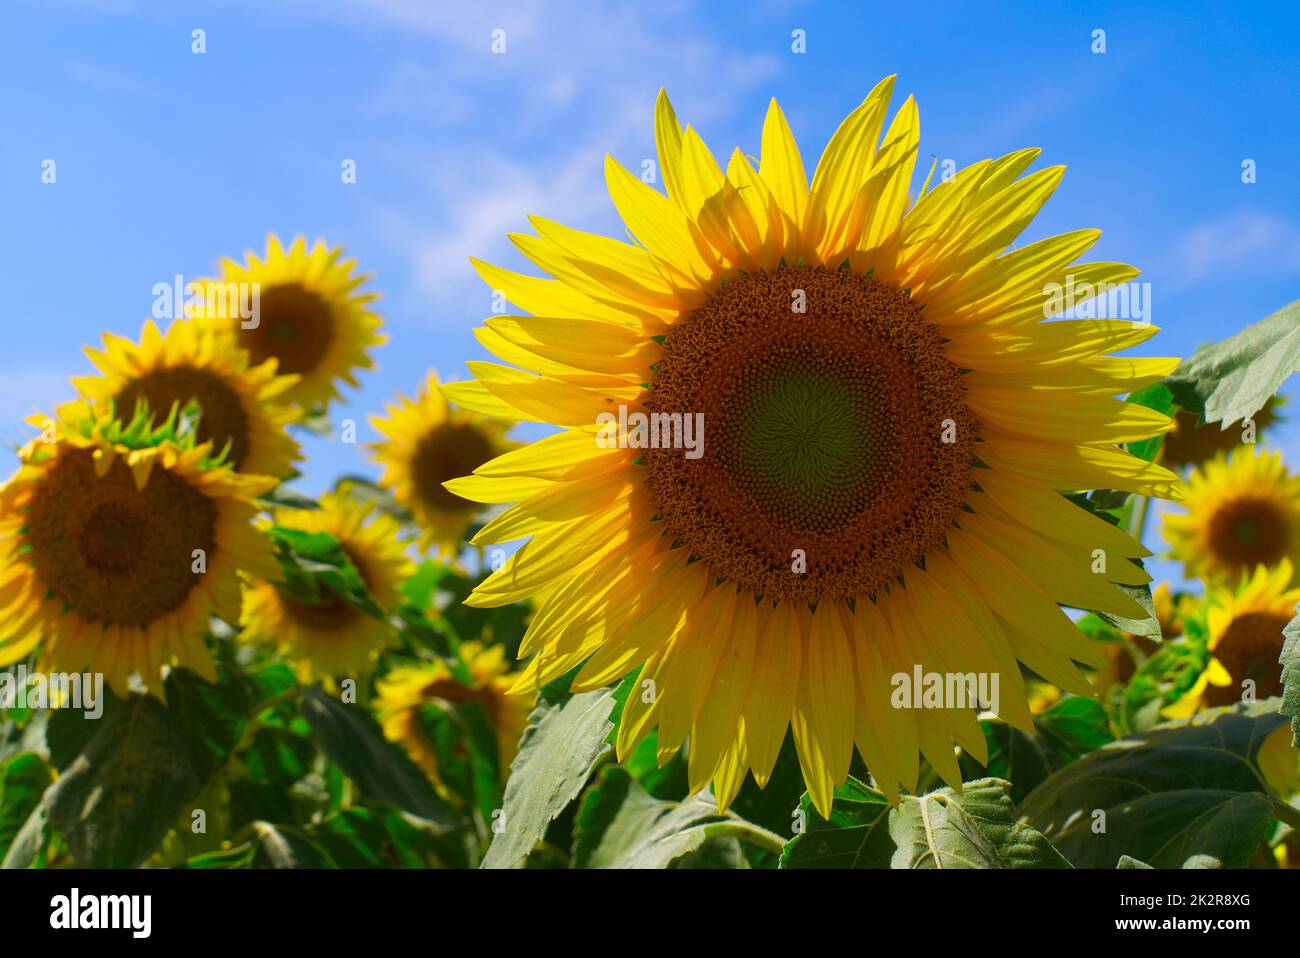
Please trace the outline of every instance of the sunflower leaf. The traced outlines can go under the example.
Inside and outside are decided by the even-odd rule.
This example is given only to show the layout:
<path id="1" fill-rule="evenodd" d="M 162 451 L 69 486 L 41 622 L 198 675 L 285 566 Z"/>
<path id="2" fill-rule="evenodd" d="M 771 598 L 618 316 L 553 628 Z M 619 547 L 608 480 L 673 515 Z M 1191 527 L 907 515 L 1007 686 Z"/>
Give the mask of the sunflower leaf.
<path id="1" fill-rule="evenodd" d="M 0 861 L 4 858 L 14 840 L 41 801 L 44 792 L 52 780 L 51 770 L 39 756 L 31 752 L 23 752 L 0 762 Z"/>
<path id="2" fill-rule="evenodd" d="M 428 780 L 399 747 L 385 739 L 377 723 L 359 707 L 346 705 L 316 687 L 304 693 L 301 706 L 302 714 L 314 732 L 321 750 L 352 780 L 363 795 L 384 802 L 426 820 L 446 824 L 452 820 L 451 814 Z"/>
<path id="3" fill-rule="evenodd" d="M 530 718 L 506 784 L 502 811 L 492 822 L 495 834 L 481 865 L 485 868 L 510 868 L 526 857 L 543 838 L 551 822 L 578 796 L 599 763 L 612 750 L 607 740 L 613 725 L 610 718 L 615 702 L 614 689 L 606 688 L 574 695 L 542 696 Z"/>
<path id="4" fill-rule="evenodd" d="M 1190 721 L 1168 723 L 1093 751 L 1056 772 L 1027 796 L 1020 810 L 1026 821 L 1046 835 L 1076 867 L 1114 868 L 1124 853 L 1157 867 L 1181 867 L 1195 855 L 1209 855 L 1222 861 L 1226 867 L 1243 867 L 1267 832 L 1272 807 L 1256 757 L 1267 736 L 1286 721 L 1277 711 L 1277 698 L 1250 705 L 1211 710 Z"/>
<path id="5" fill-rule="evenodd" d="M 1294 372 L 1300 369 L 1300 303 L 1299 299 L 1240 331 L 1232 337 L 1203 347 L 1165 380 L 1175 402 L 1184 409 L 1201 415 L 1203 422 L 1230 425 L 1257 412 Z"/>
<path id="6" fill-rule="evenodd" d="M 963 774 L 974 778 L 982 769 L 985 774 L 1010 781 L 1012 801 L 1018 802 L 1053 772 L 1097 748 L 1113 740 L 1105 710 L 1096 700 L 1087 697 L 1070 695 L 1058 700 L 1041 714 L 1034 717 L 1034 733 L 1028 733 L 995 719 L 982 719 L 980 724 L 988 745 L 989 761 L 983 768 L 967 753 L 960 755 Z"/>
<path id="7" fill-rule="evenodd" d="M 575 821 L 572 868 L 666 868 L 673 867 L 744 868 L 745 859 L 736 838 L 710 836 L 707 825 L 736 817 L 719 811 L 708 790 L 680 802 L 660 801 L 648 794 L 624 768 L 613 766 L 605 768 L 584 795 Z"/>
<path id="8" fill-rule="evenodd" d="M 1283 630 L 1284 642 L 1280 658 L 1282 673 L 1283 691 L 1280 712 L 1291 719 L 1292 744 L 1300 748 L 1300 613 Z"/>
<path id="9" fill-rule="evenodd" d="M 359 572 L 337 539 L 326 532 L 312 532 L 273 525 L 267 532 L 275 547 L 284 577 L 283 587 L 297 600 L 310 604 L 328 603 L 330 595 L 336 596 L 366 614 L 381 620 L 387 618 L 370 595 Z"/>
<path id="10" fill-rule="evenodd" d="M 1010 783 L 997 778 L 987 778 L 964 784 L 960 794 L 947 787 L 921 796 L 905 796 L 898 808 L 890 811 L 889 834 L 897 846 L 891 864 L 893 868 L 914 869 L 1013 868 L 1054 869 L 1069 868 L 1070 864 L 1040 832 L 1018 819 L 1010 793 Z"/>
<path id="11" fill-rule="evenodd" d="M 800 804 L 802 831 L 786 844 L 780 859 L 780 867 L 784 869 L 809 868 L 888 868 L 895 848 L 888 826 L 890 807 L 885 795 L 850 776 L 847 781 L 835 791 L 830 819 L 823 819 L 814 808 L 810 797 L 805 794 Z"/>

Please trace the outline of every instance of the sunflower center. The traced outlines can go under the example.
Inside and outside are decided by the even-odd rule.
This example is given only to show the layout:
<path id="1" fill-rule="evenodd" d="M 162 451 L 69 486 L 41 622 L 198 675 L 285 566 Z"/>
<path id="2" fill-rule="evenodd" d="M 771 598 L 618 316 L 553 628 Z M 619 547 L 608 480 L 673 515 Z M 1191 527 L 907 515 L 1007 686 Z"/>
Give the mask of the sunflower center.
<path id="1" fill-rule="evenodd" d="M 281 596 L 290 615 L 301 624 L 313 629 L 326 632 L 342 631 L 348 628 L 365 614 L 343 598 L 331 591 L 318 603 L 303 602 L 282 590 Z M 352 549 L 343 544 L 341 548 L 356 569 L 363 583 L 370 589 L 371 583 L 369 572 Z"/>
<path id="2" fill-rule="evenodd" d="M 1215 655 L 1233 678 L 1233 683 L 1227 686 L 1207 686 L 1204 697 L 1210 706 L 1215 707 L 1241 702 L 1244 691 L 1241 683 L 1248 679 L 1255 683 L 1254 692 L 1257 699 L 1282 694 L 1281 666 L 1278 661 L 1284 640 L 1283 631 L 1289 620 L 1287 616 L 1261 612 L 1253 612 L 1236 616 L 1228 626 L 1214 651 Z"/>
<path id="3" fill-rule="evenodd" d="M 938 328 L 922 319 L 921 308 L 895 287 L 849 271 L 784 266 L 774 271 L 743 276 L 671 329 L 644 405 L 654 413 L 701 414 L 704 427 L 703 456 L 687 458 L 681 449 L 648 449 L 645 455 L 650 493 L 666 532 L 718 575 L 767 598 L 810 602 L 872 594 L 938 545 L 961 511 L 971 483 L 978 422 L 966 406 L 960 372 L 944 355 Z"/>
<path id="4" fill-rule="evenodd" d="M 495 455 L 491 445 L 481 430 L 469 424 L 449 422 L 434 427 L 419 440 L 412 460 L 412 471 L 416 493 L 430 506 L 443 511 L 463 512 L 472 507 L 470 503 L 445 489 L 442 482 L 468 475 Z"/>
<path id="5" fill-rule="evenodd" d="M 1209 524 L 1209 542 L 1213 554 L 1224 564 L 1240 568 L 1251 569 L 1260 564 L 1275 565 L 1287 552 L 1286 518 L 1272 502 L 1261 499 L 1242 498 L 1231 500 L 1214 513 Z"/>
<path id="6" fill-rule="evenodd" d="M 267 287 L 260 292 L 258 323 L 254 328 L 239 328 L 240 345 L 249 352 L 253 364 L 258 365 L 270 358 L 278 359 L 278 372 L 285 374 L 306 374 L 317 368 L 329 349 L 334 337 L 333 317 L 327 303 L 320 296 L 297 283 L 286 283 Z"/>
<path id="7" fill-rule="evenodd" d="M 29 559 L 50 595 L 88 621 L 121 626 L 145 626 L 176 610 L 185 602 L 203 574 L 194 570 L 211 563 L 215 555 L 216 508 L 211 501 L 182 478 L 155 467 L 142 491 L 136 489 L 131 469 L 118 457 L 103 478 L 96 478 L 91 450 L 77 450 L 61 456 L 34 493 L 27 515 L 25 539 L 30 548 Z M 199 563 L 195 550 L 202 550 L 204 564 Z"/>
<path id="8" fill-rule="evenodd" d="M 239 394 L 220 376 L 210 371 L 188 367 L 175 367 L 151 371 L 125 385 L 114 398 L 115 407 L 123 417 L 130 417 L 140 399 L 145 400 L 156 421 L 167 417 L 174 403 L 182 407 L 192 400 L 197 401 L 202 411 L 196 435 L 200 442 L 213 441 L 215 452 L 230 444 L 229 461 L 232 467 L 238 469 L 247 456 L 250 442 L 248 417 Z"/>

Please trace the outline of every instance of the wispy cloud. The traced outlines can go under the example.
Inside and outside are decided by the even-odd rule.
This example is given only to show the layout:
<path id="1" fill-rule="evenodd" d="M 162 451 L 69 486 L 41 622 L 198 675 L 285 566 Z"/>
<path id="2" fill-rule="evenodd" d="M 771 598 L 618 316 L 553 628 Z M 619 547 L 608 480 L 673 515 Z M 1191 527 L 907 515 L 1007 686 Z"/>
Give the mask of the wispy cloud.
<path id="1" fill-rule="evenodd" d="M 1226 272 L 1255 277 L 1286 278 L 1300 273 L 1300 223 L 1272 213 L 1258 210 L 1238 210 L 1197 225 L 1184 233 L 1173 246 L 1171 275 L 1180 288 Z"/>

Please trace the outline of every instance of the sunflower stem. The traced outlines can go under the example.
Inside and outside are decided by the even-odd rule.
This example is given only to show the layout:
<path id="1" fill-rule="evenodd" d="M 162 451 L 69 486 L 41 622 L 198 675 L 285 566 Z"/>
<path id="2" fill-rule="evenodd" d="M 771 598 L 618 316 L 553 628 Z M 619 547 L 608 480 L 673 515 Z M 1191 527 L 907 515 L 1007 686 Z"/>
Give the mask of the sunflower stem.
<path id="1" fill-rule="evenodd" d="M 755 846 L 779 858 L 786 844 L 786 840 L 779 835 L 750 822 L 738 819 L 733 819 L 709 824 L 703 827 L 706 838 L 725 837 L 732 837 Z"/>
<path id="2" fill-rule="evenodd" d="M 1283 801 L 1275 796 L 1271 796 L 1274 817 L 1300 833 L 1300 810 Z"/>
<path id="3" fill-rule="evenodd" d="M 1139 543 L 1143 542 L 1150 501 L 1150 497 L 1141 495 L 1135 505 L 1133 517 L 1131 534 Z"/>

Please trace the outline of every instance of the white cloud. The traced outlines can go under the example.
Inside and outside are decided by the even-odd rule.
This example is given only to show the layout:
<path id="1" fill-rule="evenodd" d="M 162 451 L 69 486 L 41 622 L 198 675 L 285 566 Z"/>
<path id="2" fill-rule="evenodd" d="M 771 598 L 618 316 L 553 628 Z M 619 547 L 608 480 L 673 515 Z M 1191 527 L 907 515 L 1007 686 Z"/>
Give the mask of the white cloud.
<path id="1" fill-rule="evenodd" d="M 1286 277 L 1300 273 L 1300 223 L 1263 211 L 1239 210 L 1200 224 L 1185 232 L 1174 246 L 1172 274 L 1180 287 L 1229 272 L 1236 275 Z"/>

